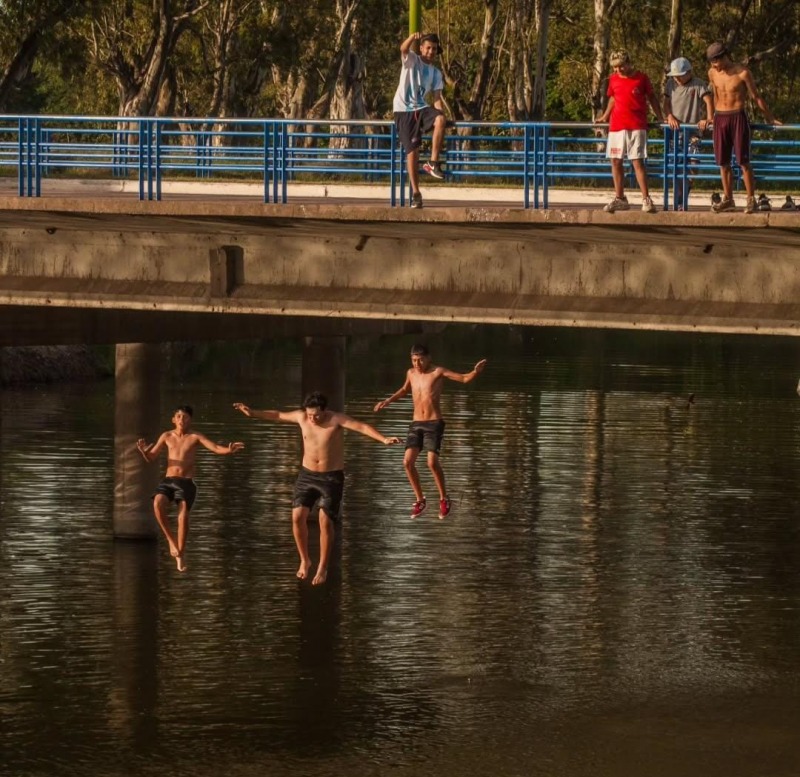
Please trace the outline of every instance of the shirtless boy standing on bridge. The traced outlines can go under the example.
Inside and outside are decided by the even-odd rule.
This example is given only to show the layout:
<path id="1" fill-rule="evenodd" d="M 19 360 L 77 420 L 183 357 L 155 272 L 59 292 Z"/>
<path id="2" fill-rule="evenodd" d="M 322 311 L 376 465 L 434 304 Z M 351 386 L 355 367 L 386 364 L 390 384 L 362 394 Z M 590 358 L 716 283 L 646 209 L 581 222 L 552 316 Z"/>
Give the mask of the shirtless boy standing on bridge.
<path id="1" fill-rule="evenodd" d="M 196 447 L 200 445 L 219 455 L 231 454 L 245 448 L 242 442 L 232 442 L 226 446 L 214 443 L 200 433 L 191 431 L 193 409 L 187 405 L 176 408 L 172 419 L 175 429 L 162 433 L 155 444 L 150 445 L 143 439 L 138 439 L 137 448 L 148 463 L 157 459 L 162 449 L 166 446 L 168 453 L 167 467 L 164 480 L 160 483 L 154 495 L 154 514 L 169 545 L 170 554 L 175 558 L 178 571 L 185 572 L 187 568 L 184 557 L 185 547 L 189 529 L 189 514 L 195 500 L 197 490 L 193 479 L 194 473 Z M 172 500 L 179 504 L 177 540 L 173 535 L 169 527 L 167 516 L 169 504 Z"/>
<path id="2" fill-rule="evenodd" d="M 427 346 L 416 344 L 411 349 L 411 367 L 407 372 L 405 382 L 401 388 L 389 397 L 375 405 L 374 411 L 379 412 L 396 400 L 411 393 L 414 413 L 406 441 L 404 468 L 415 495 L 416 500 L 412 507 L 411 517 L 416 518 L 426 509 L 427 505 L 416 466 L 416 461 L 421 450 L 427 451 L 427 461 L 439 493 L 439 519 L 445 518 L 451 511 L 451 502 L 446 491 L 444 473 L 439 460 L 441 445 L 445 427 L 440 408 L 440 401 L 444 378 L 463 383 L 470 383 L 482 372 L 486 364 L 486 359 L 479 361 L 471 372 L 462 374 L 432 364 Z"/>
<path id="3" fill-rule="evenodd" d="M 312 507 L 319 501 L 320 549 L 320 560 L 311 584 L 318 585 L 326 582 L 330 557 L 335 535 L 335 527 L 343 494 L 344 480 L 344 429 L 354 431 L 387 445 L 399 444 L 401 440 L 396 437 L 386 437 L 371 426 L 341 413 L 328 410 L 326 397 L 315 391 L 306 397 L 301 408 L 293 411 L 255 410 L 242 403 L 235 403 L 233 407 L 249 417 L 263 420 L 296 423 L 301 429 L 303 440 L 303 454 L 301 471 L 296 482 L 292 506 L 293 533 L 300 559 L 300 565 L 296 574 L 301 581 L 309 576 L 312 563 L 309 553 L 307 519 Z"/>
<path id="4" fill-rule="evenodd" d="M 750 149 L 751 131 L 745 108 L 748 95 L 754 100 L 769 124 L 780 125 L 759 93 L 752 75 L 748 68 L 731 60 L 727 47 L 723 42 L 715 42 L 707 48 L 707 58 L 710 64 L 708 75 L 714 98 L 713 140 L 715 160 L 720 167 L 723 195 L 720 202 L 712 206 L 712 210 L 719 212 L 733 209 L 735 205 L 733 198 L 733 179 L 731 167 L 732 153 L 734 151 L 742 173 L 747 195 L 746 213 L 752 213 L 756 210 L 755 191 L 755 182 L 750 161 Z"/>

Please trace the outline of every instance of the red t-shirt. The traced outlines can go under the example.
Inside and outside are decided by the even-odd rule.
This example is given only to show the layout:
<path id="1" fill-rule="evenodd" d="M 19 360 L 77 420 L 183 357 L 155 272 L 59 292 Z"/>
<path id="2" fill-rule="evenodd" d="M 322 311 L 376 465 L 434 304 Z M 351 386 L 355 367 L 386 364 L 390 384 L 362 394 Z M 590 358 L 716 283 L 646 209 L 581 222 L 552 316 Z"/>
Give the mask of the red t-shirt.
<path id="1" fill-rule="evenodd" d="M 626 78 L 614 72 L 609 79 L 607 97 L 614 97 L 615 103 L 610 116 L 609 131 L 632 130 L 646 130 L 648 126 L 648 96 L 654 96 L 654 92 L 651 82 L 646 74 L 636 71 Z"/>

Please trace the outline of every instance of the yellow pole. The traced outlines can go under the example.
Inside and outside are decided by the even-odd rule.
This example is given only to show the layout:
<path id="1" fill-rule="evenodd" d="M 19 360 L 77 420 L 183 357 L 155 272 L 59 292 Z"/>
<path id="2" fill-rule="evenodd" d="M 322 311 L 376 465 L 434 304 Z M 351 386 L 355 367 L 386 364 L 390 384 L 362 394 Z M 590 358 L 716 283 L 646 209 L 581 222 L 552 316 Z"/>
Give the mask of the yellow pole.
<path id="1" fill-rule="evenodd" d="M 420 31 L 421 23 L 421 0 L 409 0 L 409 34 L 415 33 Z"/>

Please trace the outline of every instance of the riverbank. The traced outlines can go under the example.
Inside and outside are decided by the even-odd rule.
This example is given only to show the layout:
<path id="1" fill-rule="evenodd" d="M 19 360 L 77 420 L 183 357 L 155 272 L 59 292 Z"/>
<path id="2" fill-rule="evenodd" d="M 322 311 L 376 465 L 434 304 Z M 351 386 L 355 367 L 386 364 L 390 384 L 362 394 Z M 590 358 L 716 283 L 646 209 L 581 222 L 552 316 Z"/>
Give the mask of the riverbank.
<path id="1" fill-rule="evenodd" d="M 7 347 L 0 350 L 0 386 L 32 384 L 41 384 L 95 380 L 111 376 L 114 372 L 103 350 L 83 345 L 45 346 Z"/>

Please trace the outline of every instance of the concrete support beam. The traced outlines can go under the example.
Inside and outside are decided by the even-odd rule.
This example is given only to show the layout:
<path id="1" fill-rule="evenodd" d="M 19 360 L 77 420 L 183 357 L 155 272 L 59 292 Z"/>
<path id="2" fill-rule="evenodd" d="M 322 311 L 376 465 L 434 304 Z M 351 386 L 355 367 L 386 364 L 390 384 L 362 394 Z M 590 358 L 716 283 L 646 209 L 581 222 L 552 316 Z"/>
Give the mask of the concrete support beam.
<path id="1" fill-rule="evenodd" d="M 160 381 L 159 346 L 151 344 L 121 344 L 116 347 L 115 388 L 115 478 L 113 524 L 114 536 L 120 538 L 155 539 L 158 528 L 152 509 L 152 494 L 161 475 L 157 464 L 147 464 L 136 449 L 136 441 L 143 437 L 155 443 L 164 421 L 160 417 Z"/>

